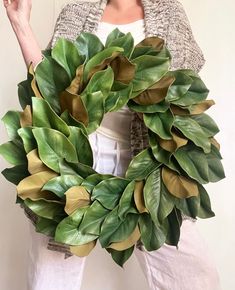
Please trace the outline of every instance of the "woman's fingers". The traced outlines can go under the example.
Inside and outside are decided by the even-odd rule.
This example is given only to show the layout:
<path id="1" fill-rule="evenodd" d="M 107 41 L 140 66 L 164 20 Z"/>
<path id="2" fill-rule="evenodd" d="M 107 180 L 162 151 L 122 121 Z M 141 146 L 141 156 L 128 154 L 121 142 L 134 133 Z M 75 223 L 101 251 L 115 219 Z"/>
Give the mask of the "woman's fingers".
<path id="1" fill-rule="evenodd" d="M 4 0 L 3 2 L 6 9 L 13 9 L 11 8 L 15 9 L 16 9 L 16 8 L 18 4 L 18 0 Z"/>
<path id="2" fill-rule="evenodd" d="M 11 4 L 11 0 L 3 0 L 4 7 L 6 8 Z"/>

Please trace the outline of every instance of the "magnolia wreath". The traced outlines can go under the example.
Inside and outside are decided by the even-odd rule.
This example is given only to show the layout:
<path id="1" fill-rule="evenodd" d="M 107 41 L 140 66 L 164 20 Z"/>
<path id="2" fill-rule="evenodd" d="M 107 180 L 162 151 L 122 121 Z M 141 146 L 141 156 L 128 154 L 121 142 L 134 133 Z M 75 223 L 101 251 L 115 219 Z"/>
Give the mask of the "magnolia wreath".
<path id="1" fill-rule="evenodd" d="M 93 33 L 81 33 L 74 43 L 64 39 L 59 39 L 53 49 L 43 51 L 44 58 L 34 71 L 30 65 L 27 79 L 18 85 L 19 100 L 23 111 L 9 111 L 3 118 L 10 140 L 0 146 L 0 154 L 14 167 L 5 169 L 2 173 L 7 180 L 17 185 L 17 197 L 16 202 L 31 210 L 37 218 L 35 225 L 36 231 L 54 238 L 55 241 L 69 246 L 71 253 L 80 256 L 87 256 L 95 246 L 98 240 L 103 248 L 109 252 L 116 263 L 122 266 L 132 254 L 135 245 L 140 242 L 147 251 L 158 250 L 165 242 L 169 245 L 177 246 L 179 240 L 182 221 L 182 213 L 193 218 L 208 218 L 214 216 L 208 195 L 203 185 L 209 182 L 216 182 L 225 177 L 218 143 L 213 137 L 220 131 L 213 119 L 204 112 L 214 104 L 213 100 L 207 100 L 208 90 L 197 73 L 188 69 L 170 71 L 171 56 L 162 39 L 155 37 L 148 37 L 134 47 L 134 37 L 129 33 L 125 34 L 116 29 L 108 35 L 105 45 Z M 92 169 L 93 163 L 93 156 L 88 136 L 97 129 L 106 113 L 120 110 L 125 104 L 141 118 L 148 129 L 149 147 L 143 150 L 132 159 L 124 177 L 98 173 Z"/>

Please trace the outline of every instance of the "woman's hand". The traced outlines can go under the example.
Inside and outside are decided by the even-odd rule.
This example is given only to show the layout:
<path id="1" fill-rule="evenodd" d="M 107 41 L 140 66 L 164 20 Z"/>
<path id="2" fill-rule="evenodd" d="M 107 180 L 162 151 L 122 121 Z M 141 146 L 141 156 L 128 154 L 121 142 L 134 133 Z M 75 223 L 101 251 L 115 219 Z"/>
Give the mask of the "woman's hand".
<path id="1" fill-rule="evenodd" d="M 7 15 L 10 21 L 17 38 L 22 51 L 25 62 L 27 66 L 31 63 L 35 66 L 41 61 L 42 57 L 41 51 L 33 32 L 29 24 L 32 5 L 32 0 L 3 0 L 4 7 L 6 8 Z"/>
<path id="2" fill-rule="evenodd" d="M 6 9 L 7 15 L 11 23 L 14 24 L 29 23 L 32 4 L 32 0 L 3 0 L 4 6 Z"/>

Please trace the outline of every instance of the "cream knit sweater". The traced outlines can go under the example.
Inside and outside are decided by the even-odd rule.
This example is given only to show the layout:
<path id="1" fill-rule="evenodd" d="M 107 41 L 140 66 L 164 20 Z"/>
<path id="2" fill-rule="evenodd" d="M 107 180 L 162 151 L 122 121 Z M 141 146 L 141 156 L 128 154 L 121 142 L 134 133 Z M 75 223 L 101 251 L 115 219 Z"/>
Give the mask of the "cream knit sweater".
<path id="1" fill-rule="evenodd" d="M 205 61 L 201 50 L 195 40 L 193 36 L 189 22 L 181 3 L 176 0 L 142 0 L 142 4 L 144 9 L 145 21 L 145 36 L 158 36 L 162 38 L 166 41 L 166 44 L 172 55 L 172 69 L 189 68 L 199 72 Z M 99 0 L 95 2 L 81 1 L 73 1 L 65 6 L 62 10 L 56 22 L 54 33 L 49 46 L 53 46 L 58 38 L 61 37 L 74 41 L 80 32 L 95 32 L 97 28 L 108 0 Z"/>

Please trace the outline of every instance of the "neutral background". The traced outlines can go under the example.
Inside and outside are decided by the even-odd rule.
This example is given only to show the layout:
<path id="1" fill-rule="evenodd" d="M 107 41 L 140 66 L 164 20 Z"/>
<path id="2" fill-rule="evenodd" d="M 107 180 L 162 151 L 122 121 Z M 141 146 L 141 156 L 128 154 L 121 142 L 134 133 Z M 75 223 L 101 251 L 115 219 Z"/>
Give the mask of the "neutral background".
<path id="1" fill-rule="evenodd" d="M 234 127 L 235 89 L 234 69 L 235 65 L 235 45 L 234 32 L 235 22 L 234 18 L 235 4 L 234 0 L 196 0 L 182 0 L 190 21 L 196 38 L 203 51 L 207 62 L 200 74 L 210 90 L 210 97 L 216 101 L 216 105 L 210 111 L 210 115 L 214 117 L 222 131 L 218 136 L 221 146 L 227 178 L 219 183 L 210 185 L 208 187 L 216 217 L 208 220 L 199 220 L 198 225 L 210 247 L 220 273 L 223 290 L 235 290 L 234 262 L 235 258 L 234 210 L 235 198 L 234 190 L 235 186 L 235 158 L 234 141 L 235 131 Z M 0 194 L 0 227 L 1 231 L 0 246 L 0 290 L 26 290 L 27 253 L 28 241 L 28 223 L 20 207 L 14 204 L 16 195 L 15 188 L 0 176 L 1 189 Z M 115 266 L 107 254 L 98 249 L 88 258 L 83 284 L 83 290 L 118 290 L 122 289 L 135 290 L 148 290 L 142 273 L 139 268 L 137 261 L 134 256 L 126 265 L 124 271 Z M 0 6 L 0 105 L 0 117 L 4 115 L 7 110 L 19 109 L 17 97 L 17 83 L 25 78 L 26 70 L 14 35 L 8 22 L 4 8 Z M 61 7 L 67 1 L 63 0 L 33 0 L 32 25 L 42 48 L 44 48 L 49 40 L 52 33 L 55 20 Z M 0 144 L 8 140 L 5 130 L 1 122 L 0 129 Z M 1 158 L 0 169 L 2 170 L 8 165 Z"/>

